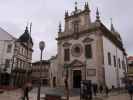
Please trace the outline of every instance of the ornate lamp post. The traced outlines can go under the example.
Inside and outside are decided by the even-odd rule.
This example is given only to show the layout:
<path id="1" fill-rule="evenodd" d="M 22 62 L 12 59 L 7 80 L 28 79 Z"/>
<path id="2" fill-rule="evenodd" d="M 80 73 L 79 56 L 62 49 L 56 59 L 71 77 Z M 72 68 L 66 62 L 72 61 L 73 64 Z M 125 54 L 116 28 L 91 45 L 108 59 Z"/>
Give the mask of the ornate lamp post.
<path id="1" fill-rule="evenodd" d="M 42 54 L 45 47 L 45 42 L 44 41 L 40 41 L 39 45 L 40 51 L 41 49 L 40 62 L 40 71 L 39 80 L 38 89 L 37 100 L 40 100 L 40 96 L 41 84 L 41 72 L 42 60 Z"/>

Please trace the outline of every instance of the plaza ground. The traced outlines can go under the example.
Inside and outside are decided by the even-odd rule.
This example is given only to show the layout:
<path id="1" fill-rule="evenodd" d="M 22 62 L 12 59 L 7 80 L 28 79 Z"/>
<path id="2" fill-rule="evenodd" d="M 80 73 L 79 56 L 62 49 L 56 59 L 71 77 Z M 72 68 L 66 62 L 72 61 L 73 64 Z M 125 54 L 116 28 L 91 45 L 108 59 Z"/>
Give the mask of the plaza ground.
<path id="1" fill-rule="evenodd" d="M 107 97 L 103 95 L 99 94 L 98 95 L 96 98 L 95 96 L 93 100 L 130 100 L 130 98 L 128 94 L 127 93 L 123 93 L 113 92 L 111 93 L 110 93 L 108 97 Z M 14 89 L 16 90 L 5 91 L 5 92 L 0 94 L 0 100 L 21 100 L 21 98 L 23 94 L 22 90 L 20 89 Z M 37 98 L 37 89 L 33 89 L 29 94 L 29 100 L 36 100 Z M 80 100 L 80 96 L 77 94 L 80 93 L 76 90 L 74 90 L 78 93 L 74 93 L 70 95 L 70 100 Z M 44 88 L 46 89 L 42 88 L 41 93 L 41 100 L 45 100 L 43 99 L 45 95 L 44 92 L 48 91 L 47 92 L 47 93 L 51 91 L 50 90 L 49 88 Z M 60 89 L 60 91 L 55 91 L 60 93 L 61 92 L 62 92 L 61 96 L 62 94 L 63 96 L 63 90 Z M 56 88 L 55 90 L 57 90 Z M 72 92 L 74 92 L 73 90 Z"/>

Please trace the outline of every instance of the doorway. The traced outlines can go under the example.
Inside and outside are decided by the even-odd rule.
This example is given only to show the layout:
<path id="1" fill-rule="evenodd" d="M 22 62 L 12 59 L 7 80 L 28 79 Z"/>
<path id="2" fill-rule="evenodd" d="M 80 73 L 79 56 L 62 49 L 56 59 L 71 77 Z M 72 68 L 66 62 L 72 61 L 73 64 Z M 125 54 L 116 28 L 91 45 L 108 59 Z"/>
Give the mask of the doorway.
<path id="1" fill-rule="evenodd" d="M 81 76 L 81 70 L 74 70 L 73 73 L 73 88 L 80 88 Z"/>

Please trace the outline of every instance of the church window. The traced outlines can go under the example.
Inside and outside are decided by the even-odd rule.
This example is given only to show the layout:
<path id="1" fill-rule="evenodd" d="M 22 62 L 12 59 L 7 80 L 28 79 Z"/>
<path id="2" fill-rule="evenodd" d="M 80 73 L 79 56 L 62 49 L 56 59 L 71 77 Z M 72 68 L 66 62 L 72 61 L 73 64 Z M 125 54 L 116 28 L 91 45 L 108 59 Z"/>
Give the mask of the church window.
<path id="1" fill-rule="evenodd" d="M 11 53 L 12 48 L 12 44 L 9 44 L 7 47 L 7 53 Z"/>
<path id="2" fill-rule="evenodd" d="M 70 59 L 70 52 L 69 48 L 65 49 L 64 50 L 64 61 L 69 61 Z"/>
<path id="3" fill-rule="evenodd" d="M 85 57 L 88 58 L 92 58 L 92 49 L 90 44 L 86 44 L 88 45 L 85 45 Z"/>
<path id="4" fill-rule="evenodd" d="M 72 56 L 77 57 L 81 56 L 82 52 L 83 48 L 82 50 L 82 45 L 80 44 L 74 44 L 72 47 L 71 51 L 72 55 Z"/>
<path id="5" fill-rule="evenodd" d="M 114 67 L 116 67 L 116 56 L 113 56 L 114 60 Z"/>
<path id="6" fill-rule="evenodd" d="M 112 53 L 108 52 L 108 64 L 111 65 L 111 54 Z"/>
<path id="7" fill-rule="evenodd" d="M 79 26 L 78 22 L 75 22 L 74 25 L 74 33 L 77 33 L 79 30 Z"/>
<path id="8" fill-rule="evenodd" d="M 76 53 L 80 53 L 80 48 L 78 46 L 74 48 L 76 49 L 74 50 Z"/>

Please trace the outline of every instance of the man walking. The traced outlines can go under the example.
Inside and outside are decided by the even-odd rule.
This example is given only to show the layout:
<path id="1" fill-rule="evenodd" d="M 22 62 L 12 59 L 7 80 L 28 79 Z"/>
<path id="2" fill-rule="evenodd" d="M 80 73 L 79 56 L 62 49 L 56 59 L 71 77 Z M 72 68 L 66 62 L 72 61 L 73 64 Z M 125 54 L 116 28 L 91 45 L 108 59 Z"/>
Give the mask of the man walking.
<path id="1" fill-rule="evenodd" d="M 109 93 L 109 89 L 107 85 L 105 85 L 105 91 L 107 97 Z"/>
<path id="2" fill-rule="evenodd" d="M 132 82 L 129 82 L 128 88 L 128 92 L 130 96 L 131 100 L 132 100 L 133 90 L 133 86 Z"/>
<path id="3" fill-rule="evenodd" d="M 28 92 L 29 92 L 28 86 L 27 85 L 24 89 L 24 100 L 25 100 L 25 98 L 28 100 L 29 100 Z"/>
<path id="4" fill-rule="evenodd" d="M 97 84 L 93 83 L 95 84 L 92 84 L 92 88 L 93 90 L 94 96 L 97 96 Z"/>
<path id="5" fill-rule="evenodd" d="M 28 100 L 29 100 L 29 95 L 28 95 L 30 90 L 32 89 L 32 85 L 31 82 L 29 82 L 26 84 L 25 85 L 23 90 L 24 94 L 23 100 L 25 100 L 25 98 Z"/>

